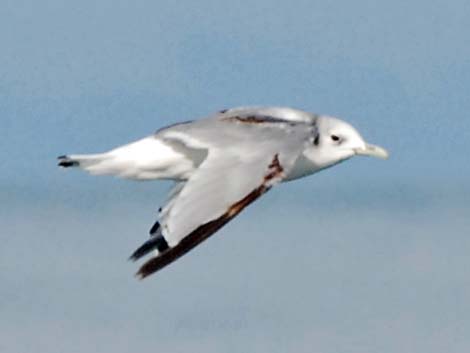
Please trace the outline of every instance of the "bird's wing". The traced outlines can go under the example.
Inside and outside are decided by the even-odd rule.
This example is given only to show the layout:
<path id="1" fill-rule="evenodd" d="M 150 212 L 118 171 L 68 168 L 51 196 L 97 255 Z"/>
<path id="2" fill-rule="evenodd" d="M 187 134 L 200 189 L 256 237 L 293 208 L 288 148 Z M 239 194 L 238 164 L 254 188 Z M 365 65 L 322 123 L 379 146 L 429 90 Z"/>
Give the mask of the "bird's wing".
<path id="1" fill-rule="evenodd" d="M 291 108 L 283 107 L 239 107 L 220 111 L 216 116 L 217 119 L 237 119 L 242 122 L 250 123 L 275 123 L 310 124 L 308 125 L 314 124 L 318 116 L 315 114 Z"/>
<path id="2" fill-rule="evenodd" d="M 136 260 L 155 249 L 159 249 L 157 255 L 146 262 L 136 274 L 143 278 L 159 270 L 186 253 L 214 233 L 238 214 L 249 204 L 255 200 L 284 178 L 304 148 L 304 140 L 307 135 L 304 130 L 293 128 L 287 132 L 276 128 L 262 127 L 235 121 L 223 121 L 217 124 L 210 124 L 218 133 L 205 135 L 210 128 L 202 128 L 199 134 L 197 128 L 192 130 L 192 134 L 179 132 L 165 135 L 167 139 L 180 139 L 180 143 L 199 149 L 206 143 L 208 150 L 205 158 L 188 180 L 179 182 L 165 206 L 161 209 L 158 222 L 152 227 L 150 239 L 134 252 L 131 258 Z M 226 146 L 221 145 L 224 139 L 230 144 Z M 212 136 L 211 143 L 206 137 Z M 224 132 L 224 129 L 229 129 L 230 133 Z M 254 133 L 258 138 L 254 139 Z"/>

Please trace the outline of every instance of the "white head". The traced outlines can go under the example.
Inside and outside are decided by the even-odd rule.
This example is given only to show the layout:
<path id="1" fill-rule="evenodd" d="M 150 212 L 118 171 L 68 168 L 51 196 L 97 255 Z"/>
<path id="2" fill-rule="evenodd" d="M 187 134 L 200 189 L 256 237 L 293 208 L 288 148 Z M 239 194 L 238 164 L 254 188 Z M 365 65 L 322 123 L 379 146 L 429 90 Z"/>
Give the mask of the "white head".
<path id="1" fill-rule="evenodd" d="M 304 152 L 306 156 L 319 170 L 333 165 L 357 155 L 363 155 L 376 157 L 384 159 L 388 158 L 388 154 L 386 150 L 378 146 L 366 143 L 357 130 L 347 123 L 339 119 L 327 116 L 319 116 L 316 121 L 317 129 L 317 134 L 314 138 L 310 147 Z"/>

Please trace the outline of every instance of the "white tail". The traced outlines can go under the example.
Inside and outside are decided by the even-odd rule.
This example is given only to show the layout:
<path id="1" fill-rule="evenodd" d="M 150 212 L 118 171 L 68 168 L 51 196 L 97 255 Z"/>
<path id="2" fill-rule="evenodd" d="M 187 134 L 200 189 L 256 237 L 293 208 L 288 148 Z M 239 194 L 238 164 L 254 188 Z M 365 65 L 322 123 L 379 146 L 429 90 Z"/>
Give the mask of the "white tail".
<path id="1" fill-rule="evenodd" d="M 73 155 L 67 155 L 59 156 L 58 159 L 59 160 L 58 165 L 65 168 L 72 167 L 78 167 L 91 172 L 98 166 L 107 160 L 109 160 L 109 155 L 108 157 L 106 152 L 102 154 L 95 154 Z"/>
<path id="2" fill-rule="evenodd" d="M 72 167 L 78 167 L 94 175 L 115 175 L 120 177 L 140 180 L 159 179 L 185 179 L 194 168 L 193 161 L 183 154 L 176 151 L 164 142 L 152 136 L 117 148 L 105 153 L 97 154 L 71 155 L 66 155 L 58 157 L 59 160 L 58 165 L 65 168 Z"/>

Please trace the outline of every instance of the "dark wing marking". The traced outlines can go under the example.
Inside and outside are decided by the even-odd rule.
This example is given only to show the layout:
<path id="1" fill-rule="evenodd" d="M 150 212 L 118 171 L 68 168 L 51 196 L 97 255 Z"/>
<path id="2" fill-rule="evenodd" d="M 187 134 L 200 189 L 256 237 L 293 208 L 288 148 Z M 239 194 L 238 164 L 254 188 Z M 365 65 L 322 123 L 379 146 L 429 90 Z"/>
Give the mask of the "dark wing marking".
<path id="1" fill-rule="evenodd" d="M 242 211 L 247 206 L 258 198 L 270 189 L 270 187 L 263 184 L 251 192 L 244 198 L 233 205 L 220 217 L 214 220 L 200 226 L 183 239 L 181 241 L 177 246 L 168 249 L 157 256 L 147 261 L 139 270 L 136 275 L 142 279 L 152 274 L 166 266 L 185 254 L 212 235 Z"/>
<path id="2" fill-rule="evenodd" d="M 201 225 L 187 235 L 174 247 L 169 247 L 165 240 L 166 248 L 159 251 L 159 255 L 147 261 L 139 270 L 136 275 L 142 279 L 152 274 L 166 266 L 185 254 L 209 237 L 217 231 L 241 212 L 246 207 L 270 189 L 274 180 L 282 177 L 284 170 L 279 161 L 277 153 L 268 167 L 268 171 L 260 185 L 243 198 L 230 206 L 223 215 L 213 220 Z M 133 259 L 138 259 L 157 247 L 156 241 L 151 238 L 138 249 L 131 257 Z M 165 239 L 159 234 L 164 241 Z"/>
<path id="3" fill-rule="evenodd" d="M 159 221 L 156 221 L 150 230 L 149 233 L 151 236 L 155 234 L 160 228 L 160 224 Z M 161 208 L 160 207 L 159 212 L 161 212 Z"/>
<path id="4" fill-rule="evenodd" d="M 230 116 L 222 119 L 225 121 L 239 122 L 243 123 L 252 124 L 277 123 L 282 123 L 292 125 L 296 124 L 294 122 L 275 117 L 266 115 L 258 114 L 253 114 L 249 115 L 240 115 Z"/>
<path id="5" fill-rule="evenodd" d="M 177 126 L 180 126 L 189 124 L 193 123 L 193 120 L 188 120 L 190 121 L 185 121 L 174 123 L 156 130 L 154 134 L 157 134 L 161 132 Z"/>
<path id="6" fill-rule="evenodd" d="M 137 249 L 134 252 L 129 259 L 135 261 L 146 255 L 152 251 L 156 249 L 161 253 L 162 253 L 169 249 L 169 245 L 161 233 L 157 233 L 159 234 L 154 235 Z"/>
<path id="7" fill-rule="evenodd" d="M 57 157 L 58 161 L 58 166 L 66 168 L 68 167 L 72 167 L 79 166 L 79 162 L 75 160 L 70 159 L 67 155 L 64 155 Z"/>

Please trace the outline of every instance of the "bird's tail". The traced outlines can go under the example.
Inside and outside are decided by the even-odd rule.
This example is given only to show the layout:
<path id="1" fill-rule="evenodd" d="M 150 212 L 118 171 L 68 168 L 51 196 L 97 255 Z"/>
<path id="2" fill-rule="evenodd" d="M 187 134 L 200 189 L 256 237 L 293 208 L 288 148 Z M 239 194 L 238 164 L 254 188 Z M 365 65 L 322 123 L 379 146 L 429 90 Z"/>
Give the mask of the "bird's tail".
<path id="1" fill-rule="evenodd" d="M 105 153 L 93 154 L 87 154 L 65 155 L 58 157 L 58 165 L 64 168 L 73 167 L 77 167 L 86 171 L 94 175 L 113 175 L 124 178 L 140 180 L 167 179 L 181 179 L 185 177 L 187 173 L 193 170 L 193 164 L 187 155 L 176 150 L 167 143 L 152 136 L 146 138 L 118 147 Z"/>
<path id="2" fill-rule="evenodd" d="M 136 165 L 135 161 L 125 157 L 127 156 L 117 155 L 111 152 L 96 154 L 64 155 L 58 157 L 58 166 L 64 168 L 77 167 L 93 175 L 113 175 L 125 178 L 138 179 L 146 179 L 142 177 L 142 170 Z"/>
<path id="3" fill-rule="evenodd" d="M 109 159 L 109 157 L 106 152 L 102 154 L 95 154 L 73 155 L 63 155 L 58 157 L 58 166 L 65 168 L 74 167 L 78 167 L 87 171 L 91 172 L 100 164 Z"/>

